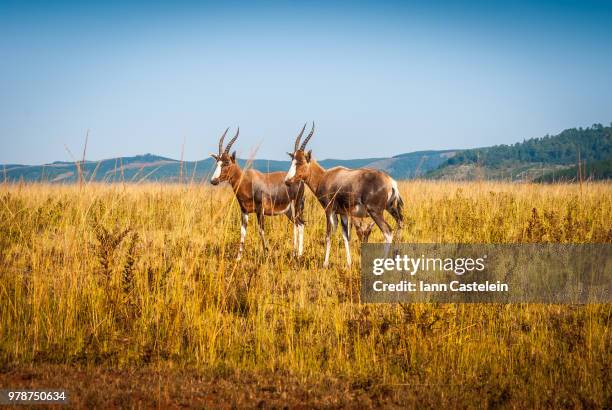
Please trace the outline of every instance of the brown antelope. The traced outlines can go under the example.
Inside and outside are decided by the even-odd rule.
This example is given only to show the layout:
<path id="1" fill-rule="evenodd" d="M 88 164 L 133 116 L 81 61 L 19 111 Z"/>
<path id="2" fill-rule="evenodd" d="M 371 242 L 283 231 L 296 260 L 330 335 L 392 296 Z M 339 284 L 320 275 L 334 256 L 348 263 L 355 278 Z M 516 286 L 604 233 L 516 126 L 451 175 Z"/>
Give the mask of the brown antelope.
<path id="1" fill-rule="evenodd" d="M 372 229 L 376 222 L 368 222 L 365 218 L 361 218 L 353 216 L 351 218 L 351 224 L 354 226 L 359 239 L 363 243 L 367 243 Z"/>
<path id="2" fill-rule="evenodd" d="M 241 258 L 244 247 L 249 214 L 256 213 L 259 234 L 264 248 L 267 252 L 269 247 L 264 234 L 264 216 L 284 214 L 291 220 L 294 226 L 293 239 L 294 253 L 301 257 L 303 250 L 303 241 L 304 223 L 302 217 L 304 202 L 304 184 L 300 182 L 289 184 L 284 182 L 286 172 L 263 173 L 252 169 L 242 170 L 236 161 L 236 150 L 230 155 L 230 148 L 238 137 L 240 129 L 223 150 L 223 141 L 229 129 L 228 127 L 220 139 L 218 155 L 210 154 L 216 160 L 216 168 L 210 181 L 213 185 L 217 185 L 221 182 L 226 181 L 231 185 L 241 210 L 241 225 L 240 244 L 237 259 Z"/>
<path id="3" fill-rule="evenodd" d="M 307 137 L 300 146 L 301 133 L 296 139 L 293 153 L 288 153 L 292 160 L 290 168 L 285 178 L 285 183 L 290 186 L 300 181 L 305 182 L 321 204 L 326 214 L 327 228 L 324 267 L 328 267 L 332 233 L 335 231 L 337 221 L 336 214 L 340 216 L 347 261 L 347 265 L 351 266 L 351 258 L 349 245 L 350 231 L 349 221 L 351 217 L 363 217 L 370 216 L 383 233 L 387 249 L 393 238 L 393 233 L 389 225 L 384 218 L 383 214 L 386 209 L 397 222 L 398 229 L 403 226 L 403 218 L 402 214 L 403 202 L 396 183 L 391 177 L 381 171 L 372 169 L 350 169 L 343 167 L 336 167 L 326 170 L 317 163 L 312 156 L 312 151 L 305 152 L 305 148 L 314 132 L 314 121 L 312 128 Z"/>

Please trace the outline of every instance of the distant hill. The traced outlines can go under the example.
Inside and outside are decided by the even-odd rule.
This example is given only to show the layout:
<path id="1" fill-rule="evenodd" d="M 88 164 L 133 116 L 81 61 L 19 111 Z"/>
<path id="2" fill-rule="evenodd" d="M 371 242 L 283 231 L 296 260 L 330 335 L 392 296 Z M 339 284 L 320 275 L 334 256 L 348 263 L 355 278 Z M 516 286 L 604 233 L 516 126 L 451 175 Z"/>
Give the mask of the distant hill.
<path id="1" fill-rule="evenodd" d="M 344 166 L 348 168 L 360 168 L 364 167 L 378 169 L 382 170 L 388 173 L 395 179 L 409 179 L 424 175 L 427 172 L 436 168 L 455 154 L 456 150 L 446 150 L 444 151 L 420 151 L 402 154 L 387 158 L 375 158 L 344 160 L 328 159 L 320 161 L 321 165 L 326 168 L 337 166 Z"/>
<path id="2" fill-rule="evenodd" d="M 581 166 L 581 173 L 583 180 L 595 180 L 612 179 L 612 159 L 591 162 L 587 162 Z M 550 172 L 542 176 L 535 179 L 534 182 L 542 182 L 546 183 L 559 182 L 574 182 L 578 181 L 578 168 L 577 165 L 560 171 L 554 172 Z"/>
<path id="3" fill-rule="evenodd" d="M 85 179 L 90 180 L 110 182 L 123 181 L 161 181 L 176 182 L 180 180 L 182 170 L 183 181 L 195 180 L 199 181 L 210 176 L 214 167 L 214 161 L 210 158 L 198 161 L 186 161 L 182 163 L 177 160 L 151 154 L 137 156 L 114 158 L 97 161 L 87 161 L 80 166 Z M 325 159 L 318 162 L 325 168 L 340 166 L 351 168 L 367 167 L 384 170 L 397 179 L 406 179 L 421 175 L 446 161 L 456 151 L 421 151 L 394 156 L 389 158 L 335 159 Z M 0 166 L 0 172 L 5 172 L 2 177 L 14 182 L 22 180 L 27 182 L 40 181 L 59 183 L 72 183 L 78 180 L 77 168 L 74 162 L 57 161 L 50 164 L 40 165 L 22 165 L 8 164 Z M 286 171 L 290 165 L 289 161 L 257 159 L 250 161 L 239 159 L 239 163 L 243 168 L 248 166 L 263 172 Z"/>
<path id="4" fill-rule="evenodd" d="M 351 168 L 371 168 L 383 170 L 397 180 L 421 177 L 436 179 L 470 180 L 479 179 L 499 179 L 504 180 L 546 182 L 562 180 L 571 181 L 575 179 L 579 152 L 584 169 L 584 179 L 610 179 L 610 161 L 612 157 L 612 127 L 596 124 L 591 127 L 567 129 L 557 135 L 525 140 L 520 143 L 465 150 L 420 151 L 396 155 L 391 157 L 351 159 L 323 159 L 318 162 L 325 168 L 340 166 Z M 86 161 L 81 167 L 86 180 L 105 181 L 164 181 L 173 182 L 186 181 L 207 179 L 213 171 L 214 161 L 210 158 L 198 161 L 186 161 L 182 163 L 175 159 L 149 154 L 130 157 L 113 158 L 99 161 Z M 26 165 L 12 164 L 0 165 L 0 171 L 8 181 L 42 181 L 58 183 L 70 183 L 78 180 L 77 168 L 74 162 L 59 162 L 43 165 Z M 243 167 L 248 166 L 264 172 L 285 171 L 289 168 L 289 161 L 257 159 L 250 161 L 239 159 L 239 164 Z"/>
<path id="5" fill-rule="evenodd" d="M 458 150 L 445 150 L 443 151 L 421 151 L 398 155 L 392 158 L 386 169 L 392 174 L 397 175 L 399 179 L 405 179 L 423 176 L 428 172 L 437 168 L 444 163 L 450 158 L 452 158 L 457 154 Z"/>
<path id="6" fill-rule="evenodd" d="M 87 161 L 80 165 L 86 180 L 106 181 L 121 180 L 123 172 L 123 179 L 127 180 L 136 179 L 157 168 L 165 168 L 165 174 L 171 174 L 173 168 L 180 165 L 178 161 L 163 157 L 150 154 L 131 157 L 115 158 L 98 161 Z M 43 165 L 35 165 L 3 166 L 0 170 L 11 181 L 20 181 L 73 182 L 78 180 L 77 168 L 74 162 L 57 161 L 52 163 Z"/>
<path id="7" fill-rule="evenodd" d="M 570 174 L 572 167 L 576 168 L 579 154 L 582 163 L 589 163 L 607 160 L 612 158 L 612 126 L 606 127 L 600 124 L 595 124 L 591 127 L 567 129 L 555 136 L 548 135 L 541 138 L 535 138 L 511 145 L 502 145 L 461 151 L 443 163 L 436 169 L 429 172 L 426 177 L 441 179 L 479 179 L 542 180 L 544 175 L 557 174 L 565 170 Z M 593 177 L 604 178 L 605 173 L 593 173 Z"/>

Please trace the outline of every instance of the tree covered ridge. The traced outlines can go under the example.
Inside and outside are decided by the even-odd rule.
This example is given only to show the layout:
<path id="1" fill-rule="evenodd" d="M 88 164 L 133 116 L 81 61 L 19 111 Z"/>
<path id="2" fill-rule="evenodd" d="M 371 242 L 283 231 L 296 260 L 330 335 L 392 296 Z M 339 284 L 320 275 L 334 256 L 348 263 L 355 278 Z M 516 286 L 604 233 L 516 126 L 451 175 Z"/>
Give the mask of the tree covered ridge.
<path id="1" fill-rule="evenodd" d="M 601 180 L 612 179 L 612 158 L 604 160 L 588 162 L 588 161 L 581 164 L 581 173 L 579 173 L 577 165 L 559 171 L 549 172 L 542 176 L 534 179 L 534 182 L 543 182 L 547 183 L 562 182 L 574 182 L 579 180 L 580 176 L 585 180 Z"/>
<path id="2" fill-rule="evenodd" d="M 518 162 L 527 163 L 570 164 L 577 163 L 579 151 L 581 160 L 586 161 L 599 161 L 612 158 L 612 122 L 609 127 L 594 123 L 591 127 L 566 129 L 557 135 L 531 139 L 510 145 L 498 145 L 485 148 L 471 149 L 459 152 L 440 166 L 440 168 L 448 166 L 466 164 L 478 164 L 494 168 Z"/>

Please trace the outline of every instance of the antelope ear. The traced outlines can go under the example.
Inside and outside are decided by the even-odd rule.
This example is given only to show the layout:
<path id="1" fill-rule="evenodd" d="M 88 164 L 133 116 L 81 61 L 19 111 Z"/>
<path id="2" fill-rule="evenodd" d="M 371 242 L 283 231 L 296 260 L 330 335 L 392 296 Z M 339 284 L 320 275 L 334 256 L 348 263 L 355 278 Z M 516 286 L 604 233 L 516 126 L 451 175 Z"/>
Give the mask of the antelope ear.
<path id="1" fill-rule="evenodd" d="M 287 152 L 288 156 L 293 159 L 294 159 L 294 153 Z"/>
<path id="2" fill-rule="evenodd" d="M 311 158 L 312 150 L 309 150 L 305 155 L 305 157 L 308 163 L 309 162 L 311 161 Z"/>
<path id="3" fill-rule="evenodd" d="M 235 163 L 236 161 L 236 151 L 233 151 L 231 155 L 231 161 Z"/>
<path id="4" fill-rule="evenodd" d="M 210 153 L 210 156 L 217 161 L 219 160 L 218 156 L 216 154 Z"/>

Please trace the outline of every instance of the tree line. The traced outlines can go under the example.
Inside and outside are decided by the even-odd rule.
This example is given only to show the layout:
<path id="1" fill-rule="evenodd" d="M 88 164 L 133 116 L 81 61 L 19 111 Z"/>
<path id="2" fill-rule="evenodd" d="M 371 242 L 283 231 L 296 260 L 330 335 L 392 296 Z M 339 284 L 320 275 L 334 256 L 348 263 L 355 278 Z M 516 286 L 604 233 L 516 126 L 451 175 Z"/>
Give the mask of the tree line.
<path id="1" fill-rule="evenodd" d="M 570 164 L 577 164 L 579 155 L 581 161 L 600 161 L 612 158 L 612 122 L 609 127 L 601 124 L 596 124 L 586 128 L 573 128 L 565 130 L 554 136 L 547 135 L 543 137 L 530 139 L 510 145 L 500 145 L 484 148 L 472 149 L 459 152 L 453 157 L 447 160 L 441 167 L 464 164 L 477 164 L 495 168 L 518 162 L 523 163 Z"/>

